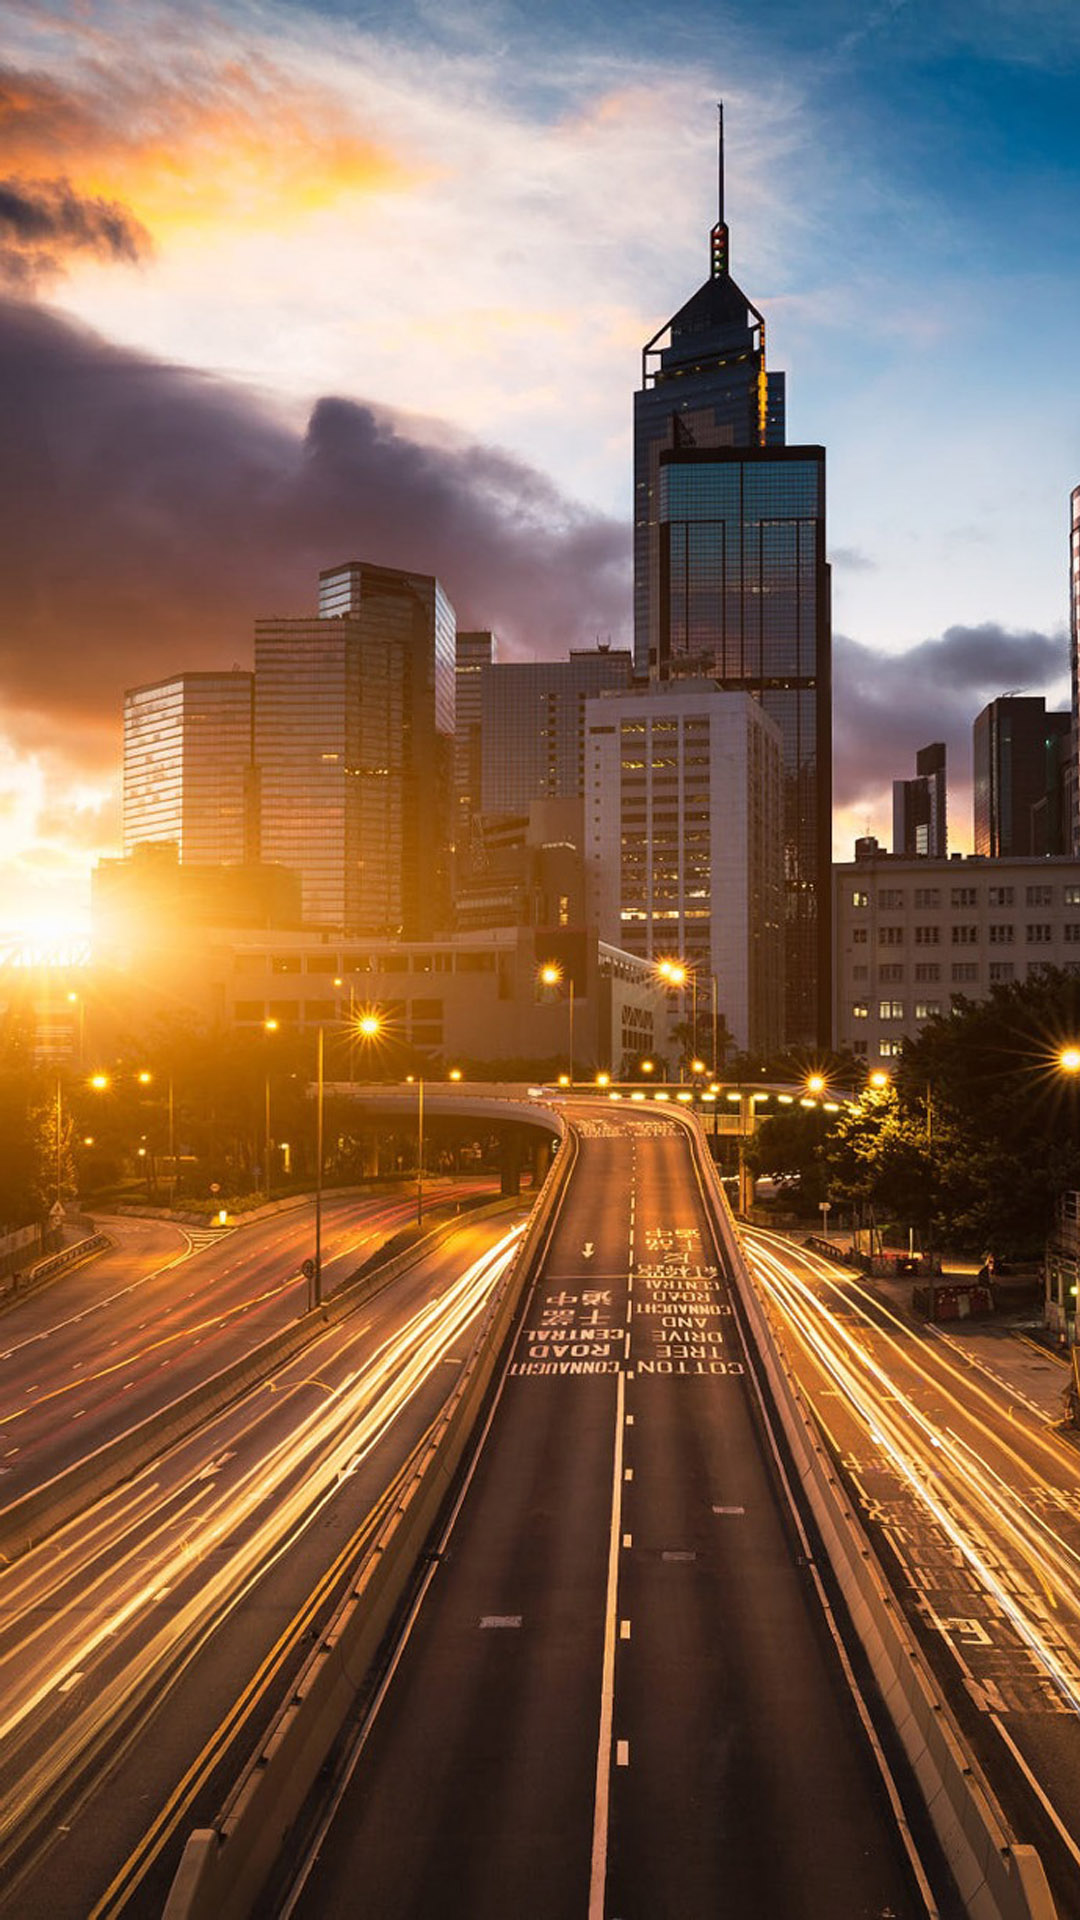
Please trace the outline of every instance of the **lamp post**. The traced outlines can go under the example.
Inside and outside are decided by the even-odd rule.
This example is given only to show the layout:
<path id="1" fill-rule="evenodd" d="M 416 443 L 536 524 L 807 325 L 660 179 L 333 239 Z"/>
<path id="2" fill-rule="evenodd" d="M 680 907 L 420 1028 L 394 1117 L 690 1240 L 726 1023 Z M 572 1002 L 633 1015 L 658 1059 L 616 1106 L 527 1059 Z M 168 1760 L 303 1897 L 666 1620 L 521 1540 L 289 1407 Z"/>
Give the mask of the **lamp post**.
<path id="1" fill-rule="evenodd" d="M 574 1081 L 574 1011 L 575 989 L 573 973 L 567 978 L 569 1023 L 568 1044 L 568 1085 L 572 1089 Z M 551 961 L 543 964 L 539 971 L 539 977 L 542 984 L 549 987 L 557 987 L 563 980 L 563 968 L 556 962 Z"/>
<path id="2" fill-rule="evenodd" d="M 422 1224 L 423 1214 L 423 1173 L 424 1151 L 424 1085 L 423 1076 L 419 1075 L 417 1080 L 418 1096 L 418 1144 L 417 1167 L 417 1225 Z"/>
<path id="3" fill-rule="evenodd" d="M 691 1057 L 697 1056 L 697 1013 L 696 974 L 692 968 L 682 961 L 665 958 L 656 963 L 656 972 L 661 979 L 674 990 L 683 992 L 689 983 L 691 991 Z M 682 1062 L 680 1058 L 680 1081 L 682 1077 Z"/>
<path id="4" fill-rule="evenodd" d="M 272 1147 L 271 1124 L 271 1098 L 269 1057 L 267 1057 L 265 1067 L 264 1136 L 264 1185 L 267 1204 L 271 1198 L 271 1165 Z M 279 1023 L 276 1018 L 269 1018 L 264 1021 L 264 1031 L 268 1036 L 278 1031 Z"/>
<path id="5" fill-rule="evenodd" d="M 324 1103 L 324 1031 L 321 1023 L 317 1029 L 317 1092 L 316 1115 L 316 1171 L 314 1237 L 314 1252 L 309 1279 L 309 1310 L 318 1309 L 322 1304 L 321 1272 L 322 1179 L 323 1171 Z"/>
<path id="6" fill-rule="evenodd" d="M 62 1082 L 57 1073 L 55 1095 L 55 1143 L 56 1147 L 55 1158 L 55 1203 L 58 1208 L 61 1204 L 62 1172 Z"/>

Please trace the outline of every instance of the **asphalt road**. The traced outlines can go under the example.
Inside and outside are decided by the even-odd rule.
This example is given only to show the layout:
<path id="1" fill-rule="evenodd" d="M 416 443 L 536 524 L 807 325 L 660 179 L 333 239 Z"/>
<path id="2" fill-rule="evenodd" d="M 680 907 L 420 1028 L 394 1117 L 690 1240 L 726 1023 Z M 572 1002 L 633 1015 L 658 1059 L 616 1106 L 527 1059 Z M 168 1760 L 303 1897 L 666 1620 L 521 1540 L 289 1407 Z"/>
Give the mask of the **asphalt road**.
<path id="1" fill-rule="evenodd" d="M 748 1242 L 762 1284 L 785 1316 L 787 1347 L 909 1617 L 1019 1838 L 1038 1846 L 1061 1914 L 1080 1914 L 1080 1445 L 1059 1427 L 1066 1371 L 1055 1359 L 999 1324 L 928 1326 L 906 1310 L 911 1288 L 869 1281 L 775 1235 L 754 1232 Z"/>
<path id="2" fill-rule="evenodd" d="M 0 1507 L 7 1505 L 119 1433 L 126 1431 L 298 1317 L 306 1306 L 307 1284 L 298 1271 L 313 1244 L 312 1203 L 309 1198 L 286 1210 L 212 1233 L 139 1218 L 111 1218 L 100 1223 L 115 1245 L 9 1310 L 0 1320 Z M 323 1196 L 324 1285 L 328 1294 L 415 1215 L 415 1191 L 375 1195 Z M 428 1203 L 481 1190 L 479 1182 L 431 1183 Z"/>
<path id="3" fill-rule="evenodd" d="M 89 1913 L 158 1913 L 187 1832 L 215 1811 L 222 1782 L 243 1759 L 340 1591 L 357 1554 L 345 1551 L 379 1507 L 384 1488 L 453 1388 L 468 1348 L 471 1326 L 491 1284 L 491 1252 L 513 1224 L 506 1218 L 465 1223 L 450 1242 L 307 1348 L 291 1363 L 121 1488 L 0 1573 L 0 1913 L 22 1920 L 86 1920 Z M 52 1809 L 25 1869 L 23 1836 Z"/>
<path id="4" fill-rule="evenodd" d="M 486 1445 L 391 1682 L 290 1911 L 313 1917 L 370 1915 L 382 1920 L 560 1920 L 694 1920 L 718 1914 L 803 1920 L 914 1915 L 927 1911 L 821 1605 L 805 1544 L 785 1505 L 683 1133 L 672 1121 L 596 1111 L 581 1120 L 581 1157 L 536 1286 Z"/>

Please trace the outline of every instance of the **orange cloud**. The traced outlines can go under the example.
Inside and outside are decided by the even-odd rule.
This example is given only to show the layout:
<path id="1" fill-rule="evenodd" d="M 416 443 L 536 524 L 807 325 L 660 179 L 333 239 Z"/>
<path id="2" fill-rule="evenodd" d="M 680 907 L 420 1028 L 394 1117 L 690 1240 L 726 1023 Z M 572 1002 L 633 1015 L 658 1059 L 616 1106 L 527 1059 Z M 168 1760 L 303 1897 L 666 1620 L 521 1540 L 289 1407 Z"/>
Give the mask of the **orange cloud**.
<path id="1" fill-rule="evenodd" d="M 43 74 L 0 71 L 0 174 L 16 179 L 66 178 L 81 195 L 124 206 L 157 237 L 195 228 L 238 224 L 275 226 L 303 218 L 345 195 L 400 191 L 415 184 L 421 175 L 381 142 L 356 130 L 343 103 L 329 92 L 293 79 L 264 58 L 210 62 L 181 57 L 165 76 L 132 65 L 129 49 L 123 61 L 93 61 L 69 87 Z"/>

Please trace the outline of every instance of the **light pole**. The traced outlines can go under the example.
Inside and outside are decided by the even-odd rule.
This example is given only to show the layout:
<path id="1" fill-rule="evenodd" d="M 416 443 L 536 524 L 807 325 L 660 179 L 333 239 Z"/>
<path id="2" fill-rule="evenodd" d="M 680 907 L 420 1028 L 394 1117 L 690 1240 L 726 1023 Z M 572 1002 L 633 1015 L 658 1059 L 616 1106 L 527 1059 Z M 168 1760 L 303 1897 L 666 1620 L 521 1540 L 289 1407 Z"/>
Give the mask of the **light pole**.
<path id="1" fill-rule="evenodd" d="M 62 1085 L 60 1075 L 57 1073 L 55 1096 L 55 1114 L 54 1118 L 56 1142 L 55 1165 L 55 1203 L 58 1208 L 61 1204 L 62 1172 Z"/>
<path id="2" fill-rule="evenodd" d="M 418 1147 L 417 1170 L 417 1225 L 422 1224 L 423 1214 L 423 1173 L 424 1151 L 424 1082 L 421 1074 L 417 1079 L 418 1093 Z"/>
<path id="3" fill-rule="evenodd" d="M 272 1147 L 271 1124 L 271 1100 L 269 1056 L 267 1055 L 265 1069 L 264 1140 L 264 1183 L 266 1202 L 269 1203 L 271 1198 L 271 1163 Z M 278 1031 L 279 1023 L 276 1018 L 269 1018 L 264 1021 L 264 1031 L 268 1036 Z"/>
<path id="4" fill-rule="evenodd" d="M 314 1252 L 310 1276 L 309 1310 L 319 1309 L 322 1302 L 321 1279 L 321 1237 L 324 1114 L 324 1031 L 321 1023 L 317 1029 L 317 1094 L 316 1117 L 316 1180 L 315 1191 Z"/>
<path id="5" fill-rule="evenodd" d="M 574 1079 L 574 1014 L 575 986 L 572 972 L 567 979 L 569 1023 L 568 1046 L 568 1085 L 572 1090 Z M 551 961 L 543 964 L 539 971 L 539 977 L 542 984 L 549 987 L 557 987 L 563 980 L 563 969 L 557 962 Z"/>

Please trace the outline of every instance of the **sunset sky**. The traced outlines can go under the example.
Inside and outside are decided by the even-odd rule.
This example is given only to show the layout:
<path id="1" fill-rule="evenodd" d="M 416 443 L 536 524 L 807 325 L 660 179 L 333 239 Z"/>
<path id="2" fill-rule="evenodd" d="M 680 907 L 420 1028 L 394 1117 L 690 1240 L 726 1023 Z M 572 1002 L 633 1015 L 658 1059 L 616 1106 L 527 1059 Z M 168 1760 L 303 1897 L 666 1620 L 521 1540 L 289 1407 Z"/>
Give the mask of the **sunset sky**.
<path id="1" fill-rule="evenodd" d="M 633 0 L 400 0 L 398 5 L 0 4 L 0 850 L 0 940 L 85 918 L 93 859 L 117 851 L 122 690 L 182 669 L 250 664 L 255 615 L 310 611 L 318 567 L 357 557 L 439 574 L 464 625 L 494 626 L 510 659 L 630 637 L 631 408 L 643 344 L 706 276 L 715 200 L 715 101 L 724 99 L 733 274 L 769 320 L 770 362 L 788 372 L 788 438 L 827 446 L 835 638 L 836 854 L 868 827 L 890 843 L 891 779 L 911 776 L 917 747 L 943 737 L 950 748 L 950 844 L 970 847 L 970 723 L 986 700 L 1009 690 L 1067 703 L 1067 495 L 1080 478 L 1080 375 L 1077 370 L 1080 14 L 1072 0 L 684 1 L 675 9 Z"/>

